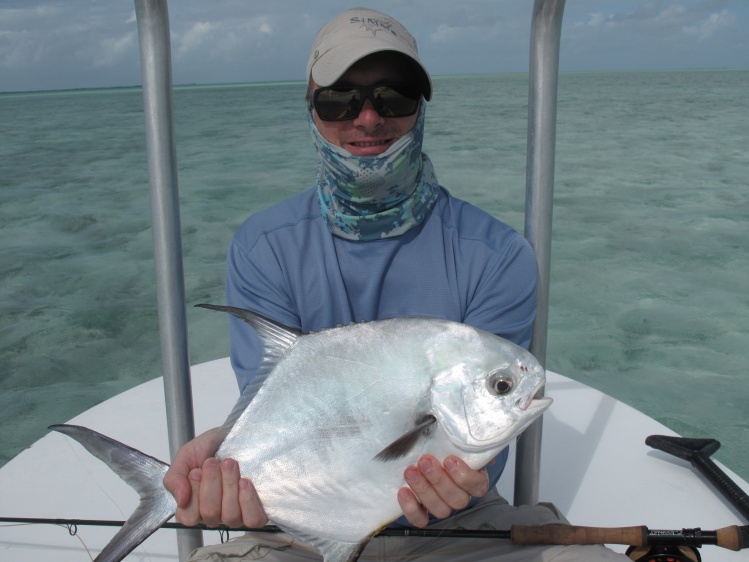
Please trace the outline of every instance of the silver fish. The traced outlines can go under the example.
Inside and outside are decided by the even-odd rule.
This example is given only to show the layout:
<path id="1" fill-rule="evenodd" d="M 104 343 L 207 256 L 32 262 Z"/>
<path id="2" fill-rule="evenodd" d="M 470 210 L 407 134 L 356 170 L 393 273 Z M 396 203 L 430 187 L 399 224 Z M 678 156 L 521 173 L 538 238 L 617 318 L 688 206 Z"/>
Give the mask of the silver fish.
<path id="1" fill-rule="evenodd" d="M 475 469 L 484 466 L 550 406 L 551 398 L 535 398 L 545 381 L 545 371 L 530 353 L 507 340 L 463 324 L 439 319 L 400 318 L 355 324 L 304 335 L 240 308 L 198 305 L 230 312 L 248 322 L 264 341 L 264 356 L 255 382 L 245 390 L 224 426 L 227 434 L 215 456 L 238 460 L 242 476 L 251 478 L 271 522 L 297 538 L 315 547 L 327 562 L 354 562 L 372 536 L 402 514 L 397 501 L 397 490 L 404 485 L 403 471 L 427 452 L 441 459 L 455 454 Z M 168 465 L 86 428 L 58 424 L 51 428 L 73 437 L 106 463 L 141 494 L 141 504 L 96 560 L 110 562 L 119 561 L 173 515 L 177 505 L 161 483 Z"/>

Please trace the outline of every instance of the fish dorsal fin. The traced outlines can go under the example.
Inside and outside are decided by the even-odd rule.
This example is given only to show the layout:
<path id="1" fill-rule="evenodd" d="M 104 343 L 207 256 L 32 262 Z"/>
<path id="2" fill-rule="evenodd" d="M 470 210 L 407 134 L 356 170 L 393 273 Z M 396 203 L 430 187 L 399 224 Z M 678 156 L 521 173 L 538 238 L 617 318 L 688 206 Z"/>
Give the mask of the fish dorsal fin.
<path id="1" fill-rule="evenodd" d="M 251 311 L 236 307 L 207 304 L 197 304 L 196 307 L 225 312 L 229 313 L 244 321 L 254 329 L 263 343 L 263 355 L 252 381 L 243 389 L 242 393 L 223 426 L 227 434 L 236 421 L 254 397 L 282 356 L 297 340 L 302 335 L 301 331 L 293 329 Z"/>
<path id="2" fill-rule="evenodd" d="M 229 313 L 244 321 L 251 326 L 255 330 L 262 341 L 265 349 L 265 355 L 270 354 L 276 357 L 276 361 L 302 334 L 301 331 L 290 328 L 261 315 L 248 310 L 236 307 L 207 304 L 197 304 L 196 307 L 225 312 Z"/>
<path id="3" fill-rule="evenodd" d="M 437 421 L 435 417 L 431 414 L 427 414 L 418 420 L 415 427 L 400 437 L 375 456 L 374 459 L 385 462 L 399 459 L 407 455 L 415 446 L 421 437 L 428 435 L 432 427 Z"/>

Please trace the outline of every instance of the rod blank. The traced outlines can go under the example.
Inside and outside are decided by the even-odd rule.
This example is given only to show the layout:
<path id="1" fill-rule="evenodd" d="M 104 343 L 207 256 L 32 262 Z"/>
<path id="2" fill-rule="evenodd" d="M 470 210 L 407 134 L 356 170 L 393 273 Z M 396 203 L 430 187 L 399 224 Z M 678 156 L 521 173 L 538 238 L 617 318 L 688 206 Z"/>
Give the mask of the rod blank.
<path id="1" fill-rule="evenodd" d="M 615 544 L 633 546 L 682 546 L 701 547 L 705 545 L 714 545 L 730 550 L 738 551 L 749 547 L 749 526 L 729 526 L 713 531 L 704 531 L 698 528 L 675 530 L 650 530 L 646 526 L 614 527 L 610 528 L 578 526 L 562 524 L 542 525 L 513 525 L 510 530 L 428 529 L 409 528 L 405 529 L 383 529 L 377 536 L 399 536 L 445 538 L 477 538 L 509 540 L 516 545 L 572 545 Z M 63 525 L 71 527 L 88 525 L 109 526 L 123 526 L 125 521 L 72 519 L 15 518 L 0 517 L 0 523 L 50 524 Z M 223 531 L 282 533 L 282 529 L 273 525 L 257 528 L 229 528 L 225 527 L 211 528 L 204 525 L 190 527 L 177 523 L 165 523 L 161 528 L 174 529 L 193 529 Z"/>

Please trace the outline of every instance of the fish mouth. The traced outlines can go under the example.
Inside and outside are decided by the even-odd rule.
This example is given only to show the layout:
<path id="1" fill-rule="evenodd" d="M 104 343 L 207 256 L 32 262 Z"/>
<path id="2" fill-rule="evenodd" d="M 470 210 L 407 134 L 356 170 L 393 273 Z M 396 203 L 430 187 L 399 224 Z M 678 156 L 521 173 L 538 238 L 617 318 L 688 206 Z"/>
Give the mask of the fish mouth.
<path id="1" fill-rule="evenodd" d="M 552 403 L 552 399 L 548 397 L 544 397 L 543 393 L 545 385 L 541 383 L 531 392 L 525 400 L 519 400 L 515 405 L 523 412 L 530 410 L 532 411 L 541 408 L 542 411 L 549 407 Z"/>
<path id="2" fill-rule="evenodd" d="M 517 405 L 520 411 L 520 417 L 523 420 L 518 429 L 518 434 L 523 431 L 540 417 L 551 405 L 553 398 L 543 396 L 544 383 L 537 385 L 524 401 L 518 401 Z"/>
<path id="3" fill-rule="evenodd" d="M 542 396 L 544 386 L 542 382 L 524 397 L 518 399 L 515 403 L 509 418 L 505 420 L 507 427 L 495 434 L 491 428 L 482 428 L 480 424 L 475 426 L 471 421 L 473 417 L 470 412 L 464 410 L 465 419 L 465 425 L 467 432 L 460 447 L 466 450 L 485 450 L 489 447 L 501 443 L 507 443 L 513 438 L 519 435 L 541 416 L 550 406 L 553 402 L 552 398 Z"/>
<path id="4" fill-rule="evenodd" d="M 523 410 L 525 412 L 531 413 L 531 421 L 536 421 L 534 420 L 541 415 L 545 410 L 549 408 L 553 402 L 552 398 L 548 397 L 540 397 L 531 399 Z"/>

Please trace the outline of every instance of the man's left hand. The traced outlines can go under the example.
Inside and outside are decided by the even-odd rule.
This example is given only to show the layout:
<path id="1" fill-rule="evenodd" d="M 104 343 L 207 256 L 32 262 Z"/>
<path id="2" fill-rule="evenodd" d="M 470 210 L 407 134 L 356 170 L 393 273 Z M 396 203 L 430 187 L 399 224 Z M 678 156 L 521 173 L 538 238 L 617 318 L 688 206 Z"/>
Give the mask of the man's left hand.
<path id="1" fill-rule="evenodd" d="M 488 492 L 488 475 L 486 469 L 473 470 L 462 460 L 453 456 L 447 457 L 442 465 L 432 455 L 423 455 L 415 465 L 409 466 L 403 474 L 409 487 L 403 487 L 398 492 L 398 501 L 407 520 L 416 527 L 425 527 L 429 520 L 429 513 L 439 518 L 448 517 L 453 509 L 464 509 L 472 497 L 481 497 Z"/>

